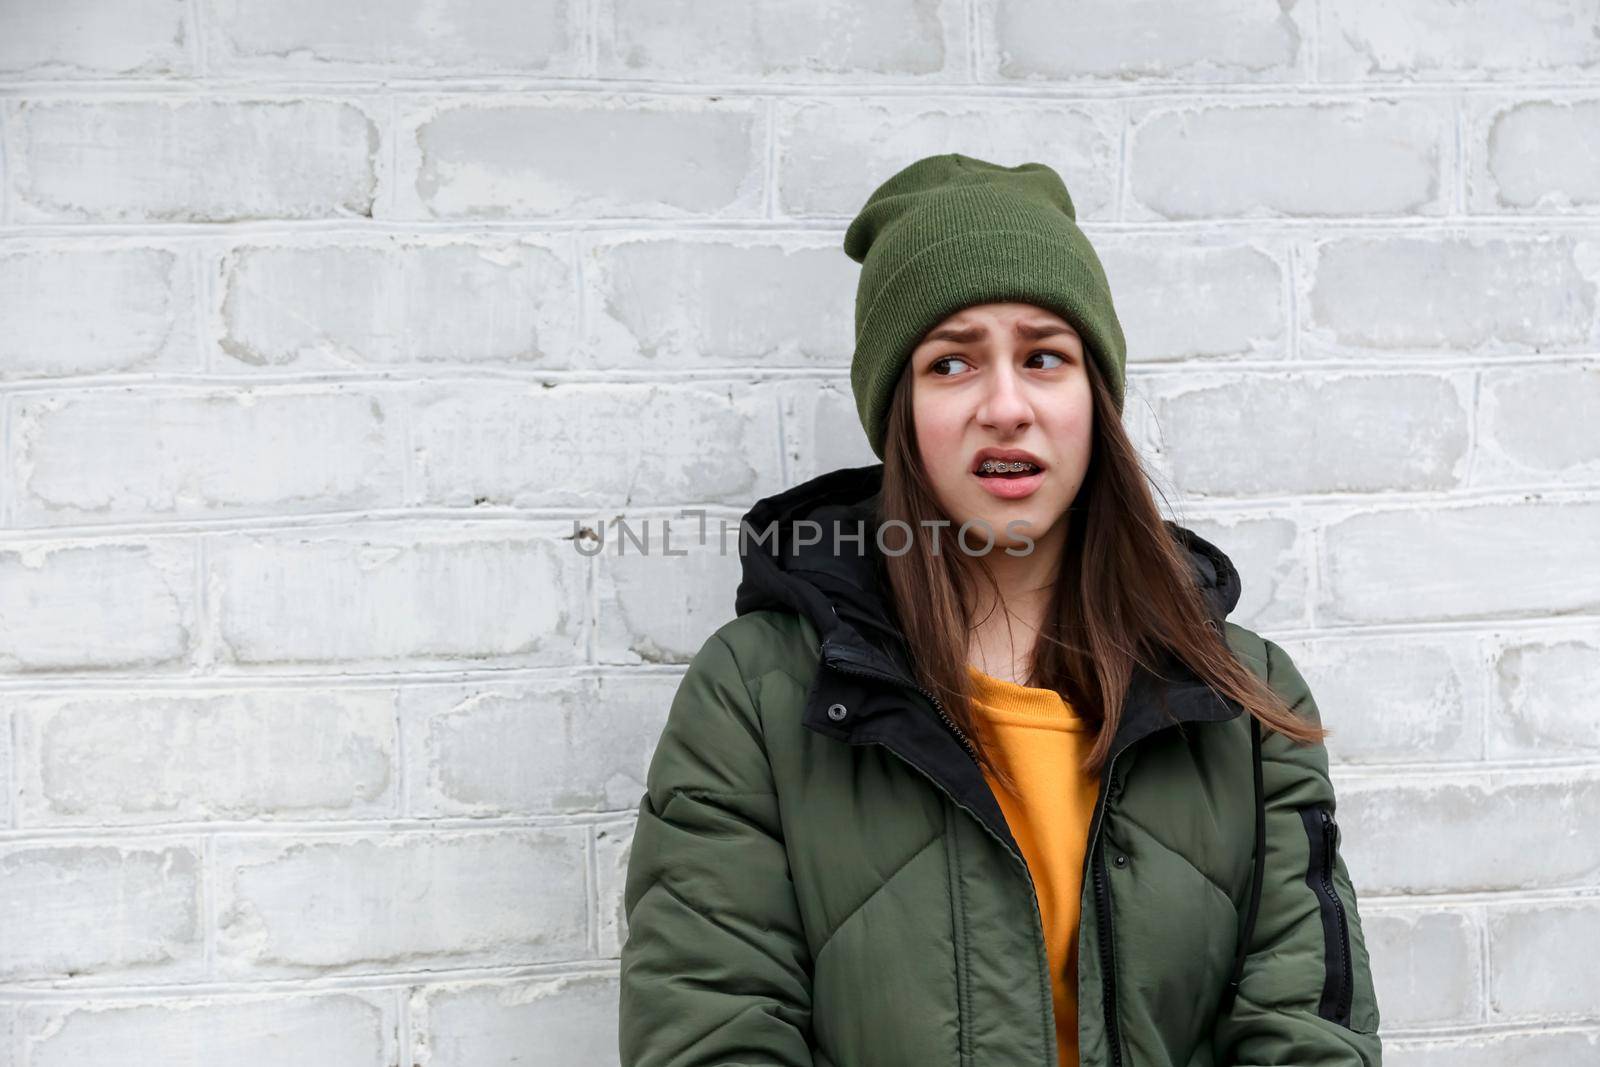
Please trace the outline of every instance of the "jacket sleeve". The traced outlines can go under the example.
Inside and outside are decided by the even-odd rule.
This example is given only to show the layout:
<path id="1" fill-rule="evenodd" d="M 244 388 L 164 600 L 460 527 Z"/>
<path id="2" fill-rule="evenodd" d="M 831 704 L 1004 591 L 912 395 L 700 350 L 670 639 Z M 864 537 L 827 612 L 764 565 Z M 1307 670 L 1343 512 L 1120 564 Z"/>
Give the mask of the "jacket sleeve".
<path id="1" fill-rule="evenodd" d="M 676 692 L 649 768 L 630 850 L 624 889 L 626 939 L 620 951 L 619 1034 L 622 1067 L 694 1067 L 698 1065 L 810 1067 L 811 964 L 781 833 L 778 804 L 758 716 L 759 679 L 747 679 L 728 642 L 718 630 L 692 660 Z"/>
<path id="2" fill-rule="evenodd" d="M 1265 865 L 1259 906 L 1234 1003 L 1219 1015 L 1214 1035 L 1216 1060 L 1219 1065 L 1294 1065 L 1298 1067 L 1381 1067 L 1379 1014 L 1355 893 L 1339 847 L 1342 839 L 1324 744 L 1300 745 L 1269 728 L 1262 736 L 1262 777 L 1266 831 Z M 1320 716 L 1306 682 L 1286 653 L 1271 641 L 1264 641 L 1266 680 L 1298 714 L 1320 725 Z"/>

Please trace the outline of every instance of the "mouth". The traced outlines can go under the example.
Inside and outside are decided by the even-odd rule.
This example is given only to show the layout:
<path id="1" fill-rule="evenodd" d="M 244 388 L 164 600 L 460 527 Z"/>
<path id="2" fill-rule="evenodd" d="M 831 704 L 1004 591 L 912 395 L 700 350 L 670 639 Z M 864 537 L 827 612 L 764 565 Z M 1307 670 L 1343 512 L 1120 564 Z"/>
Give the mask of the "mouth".
<path id="1" fill-rule="evenodd" d="M 971 473 L 981 478 L 1007 478 L 1018 479 L 1040 474 L 1045 466 L 1030 454 L 1019 450 L 987 451 L 980 453 Z"/>
<path id="2" fill-rule="evenodd" d="M 1018 451 L 1010 451 L 997 454 L 992 452 L 980 455 L 971 472 L 989 494 L 1002 500 L 1018 500 L 1029 496 L 1042 485 L 1045 468 L 1034 456 Z"/>
<path id="3" fill-rule="evenodd" d="M 1042 473 L 1043 468 L 1031 462 L 1022 460 L 1009 461 L 993 460 L 983 460 L 973 473 L 982 478 L 1019 479 Z"/>

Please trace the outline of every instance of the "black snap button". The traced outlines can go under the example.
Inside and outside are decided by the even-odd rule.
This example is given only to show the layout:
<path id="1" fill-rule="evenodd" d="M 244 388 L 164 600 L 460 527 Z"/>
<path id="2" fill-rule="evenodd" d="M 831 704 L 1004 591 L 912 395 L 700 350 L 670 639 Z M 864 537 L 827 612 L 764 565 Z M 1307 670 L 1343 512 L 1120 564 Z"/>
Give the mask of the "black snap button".
<path id="1" fill-rule="evenodd" d="M 827 713 L 830 719 L 837 721 L 843 720 L 847 714 L 847 709 L 843 704 L 835 703 L 827 708 Z"/>
<path id="2" fill-rule="evenodd" d="M 1128 860 L 1128 856 L 1121 854 L 1117 854 L 1114 859 L 1115 866 L 1122 868 L 1127 866 Z"/>

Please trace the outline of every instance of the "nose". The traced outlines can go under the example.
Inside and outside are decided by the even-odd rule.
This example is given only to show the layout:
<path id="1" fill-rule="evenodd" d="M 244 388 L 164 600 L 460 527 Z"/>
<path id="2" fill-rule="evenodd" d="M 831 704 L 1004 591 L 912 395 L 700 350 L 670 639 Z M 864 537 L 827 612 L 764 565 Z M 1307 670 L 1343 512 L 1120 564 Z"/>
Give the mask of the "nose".
<path id="1" fill-rule="evenodd" d="M 987 378 L 984 396 L 978 412 L 978 420 L 985 427 L 1005 436 L 1014 435 L 1029 426 L 1032 420 L 1031 403 L 1023 391 L 1021 378 L 1009 361 L 996 362 Z"/>

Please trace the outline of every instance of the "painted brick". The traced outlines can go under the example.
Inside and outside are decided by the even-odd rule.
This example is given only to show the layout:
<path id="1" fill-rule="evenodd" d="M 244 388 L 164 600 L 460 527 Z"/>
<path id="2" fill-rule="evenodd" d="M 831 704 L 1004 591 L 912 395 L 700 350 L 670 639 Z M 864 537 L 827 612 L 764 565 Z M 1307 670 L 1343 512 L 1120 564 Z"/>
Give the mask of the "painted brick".
<path id="1" fill-rule="evenodd" d="M 1578 888 L 1600 885 L 1600 837 L 1592 832 L 1593 813 L 1600 802 L 1600 774 L 1592 768 L 1555 767 L 1520 771 L 1454 771 L 1423 775 L 1397 773 L 1377 778 L 1347 778 L 1338 783 L 1343 854 L 1359 893 L 1418 894 Z"/>
<path id="2" fill-rule="evenodd" d="M 1129 217 L 1180 219 L 1235 217 L 1436 216 L 1449 210 L 1454 146 L 1453 117 L 1449 107 L 1425 99 L 1245 103 L 1135 106 L 1128 134 Z"/>
<path id="3" fill-rule="evenodd" d="M 398 506 L 404 494 L 405 442 L 388 394 L 336 385 L 257 388 L 248 391 L 98 390 L 69 393 L 33 393 L 13 404 L 10 445 L 16 473 L 14 517 L 18 525 L 40 526 L 155 518 L 310 512 Z"/>
<path id="4" fill-rule="evenodd" d="M 412 996 L 411 1017 L 417 1032 L 416 1067 L 564 1067 L 569 1064 L 608 1067 L 619 1063 L 617 1041 L 618 980 L 613 976 L 575 974 L 508 982 L 445 985 L 420 989 Z"/>
<path id="5" fill-rule="evenodd" d="M 393 691 L 324 689 L 309 691 L 263 689 L 208 693 L 168 692 L 92 692 L 24 698 L 14 703 L 19 767 L 18 820 L 27 827 L 228 819 L 381 816 L 395 811 L 398 775 Z"/>
<path id="6" fill-rule="evenodd" d="M 409 810 L 419 816 L 547 815 L 635 809 L 644 790 L 645 774 L 680 675 L 674 674 L 627 674 L 463 686 L 416 686 L 405 689 L 401 698 L 410 791 Z"/>
<path id="7" fill-rule="evenodd" d="M 219 838 L 216 858 L 218 906 L 217 967 L 227 976 L 312 975 L 357 971 L 435 969 L 448 966 L 503 966 L 568 961 L 587 955 L 586 835 L 581 827 L 542 828 L 347 836 L 296 840 L 247 836 Z"/>
<path id="8" fill-rule="evenodd" d="M 120 248 L 88 245 L 43 244 L 0 255 L 0 313 L 8 326 L 0 335 L 0 380 L 135 371 L 173 371 L 193 368 L 196 363 L 194 293 L 186 256 L 176 249 L 148 247 Z"/>
<path id="9" fill-rule="evenodd" d="M 1343 0 L 1322 9 L 1325 21 L 1320 34 L 1319 76 L 1324 80 L 1547 79 L 1554 77 L 1592 77 L 1600 65 L 1600 14 L 1587 0 L 1527 0 L 1515 6 L 1465 7 L 1447 0 L 1416 0 L 1405 7 L 1403 16 L 1383 0 Z"/>
<path id="10" fill-rule="evenodd" d="M 461 666 L 471 664 L 552 665 L 578 660 L 583 638 L 579 605 L 583 587 L 581 560 L 564 541 L 525 530 L 460 525 L 452 527 L 395 526 L 219 536 L 209 549 L 208 569 L 223 660 L 246 665 L 344 664 Z"/>
<path id="11" fill-rule="evenodd" d="M 571 365 L 578 303 L 567 249 L 528 240 L 479 241 L 392 239 L 382 243 L 321 243 L 243 246 L 230 250 L 219 265 L 220 304 L 219 369 L 288 368 L 314 370 L 372 366 L 456 364 L 546 368 Z"/>
<path id="12" fill-rule="evenodd" d="M 1592 898 L 1563 902 L 1535 902 L 1503 905 L 1487 909 L 1489 954 L 1495 965 L 1491 973 L 1491 1012 L 1496 1019 L 1568 1017 L 1585 1023 L 1594 1017 L 1594 990 L 1600 982 L 1600 959 L 1594 948 L 1600 941 L 1600 905 Z"/>
<path id="13" fill-rule="evenodd" d="M 356 103 L 338 100 L 230 99 L 26 100 L 16 104 L 10 116 L 13 185 L 18 219 L 111 222 L 227 222 L 254 219 L 313 219 L 370 216 L 376 193 L 376 161 L 380 140 L 377 122 Z M 302 145 L 303 151 L 283 152 L 286 142 Z"/>
<path id="14" fill-rule="evenodd" d="M 1482 372 L 1479 405 L 1478 453 L 1472 482 L 1484 486 L 1544 484 L 1594 485 L 1600 478 L 1600 433 L 1595 428 L 1600 419 L 1600 364 L 1572 364 L 1545 367 L 1521 365 L 1516 368 L 1493 368 Z"/>
<path id="15" fill-rule="evenodd" d="M 592 320 L 584 348 L 596 367 L 649 369 L 822 367 L 846 370 L 850 362 L 855 276 L 834 242 L 824 247 L 764 241 L 712 239 L 696 240 L 632 238 L 593 246 L 584 265 Z"/>
<path id="16" fill-rule="evenodd" d="M 1121 114 L 1108 105 L 1064 105 L 1054 100 L 1015 98 L 994 101 L 922 100 L 900 96 L 862 99 L 832 96 L 819 100 L 782 101 L 776 108 L 777 164 L 774 195 L 784 215 L 841 217 L 846 225 L 879 183 L 916 158 L 938 152 L 955 151 L 1013 166 L 1032 159 L 1047 164 L 1060 173 L 1080 222 L 1113 217 L 1116 196 Z"/>
<path id="17" fill-rule="evenodd" d="M 1600 542 L 1600 503 L 1535 501 L 1446 507 L 1416 507 L 1360 513 L 1330 524 L 1323 534 L 1325 575 L 1318 617 L 1329 622 L 1376 622 L 1533 616 L 1554 612 L 1591 611 L 1600 606 L 1600 573 L 1592 565 L 1592 546 Z"/>
<path id="18" fill-rule="evenodd" d="M 18 1009 L 17 1067 L 113 1067 L 127 1063 L 130 1050 L 138 1049 L 139 1061 L 173 1067 L 267 1067 L 278 1064 L 319 1062 L 350 1067 L 384 1067 L 395 1062 L 395 1015 L 392 997 L 379 992 L 345 991 L 327 994 L 181 998 L 136 1003 L 108 1002 L 28 1004 Z"/>
<path id="19" fill-rule="evenodd" d="M 169 979 L 196 976 L 201 960 L 200 857 L 192 848 L 179 844 L 88 842 L 0 843 L 0 923 L 7 932 L 5 953 L 0 958 L 0 975 L 9 980 L 89 977 L 96 980 L 141 974 Z"/>
<path id="20" fill-rule="evenodd" d="M 190 655 L 195 639 L 194 547 L 190 539 L 176 538 L 143 542 L 46 542 L 0 546 L 0 661 L 0 672 L 122 668 L 158 668 L 178 663 Z"/>
<path id="21" fill-rule="evenodd" d="M 37 77 L 158 76 L 189 72 L 187 0 L 128 0 L 111 5 L 95 0 L 51 0 L 49 4 L 9 3 L 0 6 L 0 73 Z"/>
<path id="22" fill-rule="evenodd" d="M 1600 707 L 1588 692 L 1587 682 L 1600 676 L 1600 631 L 1541 636 L 1507 635 L 1492 664 L 1497 700 L 1488 733 L 1490 754 L 1500 758 L 1600 757 Z"/>
<path id="23" fill-rule="evenodd" d="M 583 6 L 571 0 L 350 0 L 332 8 L 311 0 L 201 0 L 208 66 L 213 70 L 286 79 L 347 77 L 353 74 L 475 75 L 491 73 L 558 76 L 583 73 Z"/>
<path id="24" fill-rule="evenodd" d="M 1127 6 L 1114 0 L 1094 0 L 1067 8 L 1040 0 L 997 0 L 978 7 L 986 36 L 984 53 L 998 78 L 1025 80 L 1105 80 L 1117 83 L 1152 80 L 1174 80 L 1188 83 L 1282 81 L 1298 78 L 1314 13 L 1310 5 L 1296 0 L 1243 0 L 1200 7 L 1177 0 L 1156 0 L 1139 5 L 1138 18 L 1129 18 Z"/>
<path id="25" fill-rule="evenodd" d="M 564 96 L 441 102 L 407 115 L 400 138 L 406 214 L 446 219 L 615 217 L 687 218 L 700 216 L 753 217 L 760 213 L 760 112 L 749 100 L 666 96 L 620 101 Z"/>
<path id="26" fill-rule="evenodd" d="M 1600 212 L 1600 98 L 1552 100 L 1519 100 L 1479 104 L 1468 119 L 1470 164 L 1467 176 L 1467 201 L 1473 210 L 1484 212 Z"/>
<path id="27" fill-rule="evenodd" d="M 1095 243 L 1114 296 L 1117 314 L 1128 342 L 1128 361 L 1133 364 L 1175 363 L 1203 360 L 1231 360 L 1249 357 L 1280 359 L 1287 355 L 1290 336 L 1287 305 L 1287 251 L 1265 243 L 1236 243 L 1219 240 L 1198 244 L 1175 240 L 1156 242 L 1110 236 Z"/>
<path id="28" fill-rule="evenodd" d="M 642 0 L 602 0 L 597 5 L 598 74 L 608 78 L 683 81 L 812 81 L 849 79 L 851 83 L 899 80 L 955 80 L 966 73 L 961 65 L 967 10 L 958 0 L 888 0 L 870 5 L 841 2 L 750 5 L 731 18 L 729 9 L 718 5 L 661 5 Z"/>
<path id="29" fill-rule="evenodd" d="M 1304 324 L 1304 344 L 1309 354 L 1343 355 L 1376 352 L 1420 353 L 1458 356 L 1593 350 L 1600 342 L 1600 242 L 1557 232 L 1537 237 L 1471 235 L 1380 235 L 1331 238 L 1304 249 L 1299 258 L 1303 268 L 1299 300 Z"/>
<path id="30" fill-rule="evenodd" d="M 732 384 L 535 384 L 518 388 L 499 381 L 436 387 L 418 398 L 412 431 L 420 467 L 418 480 L 423 502 L 450 506 L 505 505 L 520 507 L 606 507 L 745 502 L 778 490 L 778 447 L 774 398 L 769 389 Z"/>
<path id="31" fill-rule="evenodd" d="M 1364 492 L 1447 490 L 1461 485 L 1466 471 L 1473 383 L 1469 375 L 1364 373 L 1350 374 L 1207 376 L 1191 375 L 1153 381 L 1147 389 L 1161 441 L 1157 462 L 1170 472 L 1180 491 L 1194 496 L 1242 497 Z M 1348 412 L 1350 417 L 1331 421 L 1322 415 L 1329 410 Z"/>

